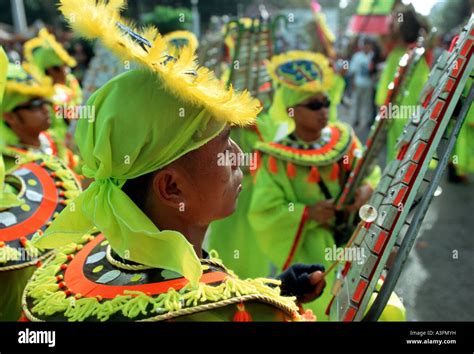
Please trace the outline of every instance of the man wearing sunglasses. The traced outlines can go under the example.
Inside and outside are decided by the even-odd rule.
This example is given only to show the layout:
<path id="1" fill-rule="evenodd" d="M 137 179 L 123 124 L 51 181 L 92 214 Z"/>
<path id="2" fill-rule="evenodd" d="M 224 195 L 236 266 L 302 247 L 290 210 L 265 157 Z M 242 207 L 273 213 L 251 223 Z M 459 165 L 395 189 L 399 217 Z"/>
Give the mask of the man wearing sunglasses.
<path id="1" fill-rule="evenodd" d="M 255 235 L 264 254 L 272 264 L 275 273 L 281 272 L 295 264 L 316 262 L 322 264 L 327 269 L 337 260 L 336 255 L 328 252 L 344 245 L 344 240 L 339 241 L 335 227 L 345 222 L 337 217 L 334 202 L 351 170 L 354 161 L 360 151 L 361 145 L 351 127 L 340 121 L 328 123 L 330 102 L 327 95 L 333 84 L 333 72 L 327 59 L 321 54 L 305 52 L 291 52 L 273 57 L 266 69 L 278 85 L 269 114 L 276 120 L 290 119 L 294 129 L 282 139 L 272 142 L 260 142 L 255 145 L 261 155 L 248 215 Z M 354 203 L 345 209 L 348 214 L 356 212 L 370 197 L 380 177 L 380 170 L 377 166 L 357 191 Z M 326 311 L 332 296 L 328 290 L 317 300 L 304 305 L 306 309 L 311 309 L 319 321 L 329 320 Z M 330 272 L 324 276 L 330 290 L 333 286 L 336 272 Z M 385 320 L 399 320 L 403 318 L 387 317 L 387 312 L 380 317 Z"/>
<path id="2" fill-rule="evenodd" d="M 0 140 L 7 146 L 3 148 L 7 170 L 17 162 L 17 156 L 30 151 L 57 156 L 66 162 L 71 168 L 77 164 L 76 158 L 55 135 L 50 129 L 52 121 L 51 114 L 51 103 L 48 98 L 54 90 L 49 80 L 31 76 L 22 66 L 9 63 L 8 67 L 6 88 L 1 108 L 2 112 L 2 119 L 0 123 Z"/>

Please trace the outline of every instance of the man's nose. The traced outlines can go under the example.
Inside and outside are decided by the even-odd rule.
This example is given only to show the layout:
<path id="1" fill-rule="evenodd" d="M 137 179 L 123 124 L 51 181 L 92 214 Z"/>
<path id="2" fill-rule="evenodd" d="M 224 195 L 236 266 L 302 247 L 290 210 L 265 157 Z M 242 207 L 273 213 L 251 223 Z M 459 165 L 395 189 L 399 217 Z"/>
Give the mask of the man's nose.
<path id="1" fill-rule="evenodd" d="M 235 158 L 236 163 L 232 166 L 234 169 L 239 168 L 241 161 L 242 160 L 238 157 L 242 156 L 243 152 L 240 147 L 234 140 L 230 139 L 232 145 L 233 151 L 236 156 L 236 160 Z"/>

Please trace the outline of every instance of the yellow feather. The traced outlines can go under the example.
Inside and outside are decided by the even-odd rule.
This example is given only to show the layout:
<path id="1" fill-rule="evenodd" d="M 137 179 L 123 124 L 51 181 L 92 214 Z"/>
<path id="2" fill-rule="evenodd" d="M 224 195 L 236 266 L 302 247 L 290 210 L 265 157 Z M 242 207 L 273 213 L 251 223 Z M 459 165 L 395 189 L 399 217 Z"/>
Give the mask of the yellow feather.
<path id="1" fill-rule="evenodd" d="M 267 64 L 267 70 L 271 78 L 278 83 L 290 87 L 295 90 L 302 91 L 318 92 L 323 91 L 328 91 L 333 86 L 334 76 L 334 72 L 328 59 L 323 54 L 296 50 L 274 56 L 271 59 Z M 297 60 L 307 60 L 314 63 L 318 67 L 319 67 L 322 73 L 322 80 L 316 80 L 305 83 L 301 85 L 293 85 L 281 80 L 281 79 L 276 72 L 280 65 Z"/>
<path id="2" fill-rule="evenodd" d="M 140 30 L 131 22 L 120 16 L 120 11 L 125 5 L 125 1 L 81 0 L 61 0 L 60 10 L 68 21 L 72 29 L 88 39 L 100 39 L 103 44 L 124 60 L 132 60 L 155 72 L 162 78 L 166 88 L 183 100 L 202 106 L 210 112 L 216 119 L 239 125 L 251 124 L 261 109 L 259 101 L 253 98 L 247 93 L 238 94 L 226 89 L 215 77 L 213 73 L 205 68 L 201 68 L 197 65 L 195 52 L 197 45 L 185 46 L 173 60 L 165 61 L 167 57 L 168 43 L 153 27 L 146 27 Z M 151 48 L 145 45 L 145 49 L 133 39 L 122 29 L 118 27 L 117 22 L 123 25 L 150 42 Z M 189 73 L 196 72 L 197 77 Z"/>

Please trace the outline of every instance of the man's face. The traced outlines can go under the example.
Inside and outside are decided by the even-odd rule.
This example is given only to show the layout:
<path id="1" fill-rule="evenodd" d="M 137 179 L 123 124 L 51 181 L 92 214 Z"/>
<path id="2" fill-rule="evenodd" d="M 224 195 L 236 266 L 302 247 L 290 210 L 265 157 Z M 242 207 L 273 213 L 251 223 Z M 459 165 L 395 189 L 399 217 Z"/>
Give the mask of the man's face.
<path id="1" fill-rule="evenodd" d="M 212 221 L 224 218 L 232 214 L 235 210 L 237 203 L 237 199 L 242 188 L 243 173 L 237 163 L 222 163 L 221 154 L 235 154 L 234 162 L 238 161 L 237 155 L 242 153 L 241 149 L 230 137 L 230 128 L 227 127 L 215 138 L 200 148 L 187 154 L 177 161 L 177 165 L 182 169 L 185 177 L 181 186 L 186 200 L 183 211 L 190 224 L 207 225 Z"/>
<path id="2" fill-rule="evenodd" d="M 6 113 L 5 119 L 9 124 L 12 129 L 16 132 L 23 132 L 29 135 L 37 135 L 43 131 L 47 130 L 51 126 L 50 107 L 50 103 L 42 99 L 38 98 L 37 99 L 33 99 L 16 107 L 12 112 Z"/>
<path id="3" fill-rule="evenodd" d="M 294 108 L 294 116 L 295 124 L 299 127 L 312 131 L 319 131 L 326 127 L 328 123 L 329 119 L 329 101 L 327 95 L 323 93 L 318 93 L 304 101 Z"/>

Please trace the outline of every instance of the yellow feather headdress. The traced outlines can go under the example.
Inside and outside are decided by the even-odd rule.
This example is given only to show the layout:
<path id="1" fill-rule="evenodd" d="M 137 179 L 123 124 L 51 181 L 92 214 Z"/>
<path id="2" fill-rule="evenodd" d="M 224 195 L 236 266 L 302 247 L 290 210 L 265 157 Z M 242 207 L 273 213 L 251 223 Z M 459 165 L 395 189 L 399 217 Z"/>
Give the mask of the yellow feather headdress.
<path id="1" fill-rule="evenodd" d="M 182 30 L 178 31 L 174 31 L 163 36 L 163 38 L 168 44 L 169 50 L 178 49 L 179 52 L 183 46 L 190 46 L 193 51 L 198 48 L 198 41 L 194 33 L 187 31 Z"/>
<path id="2" fill-rule="evenodd" d="M 158 74 L 167 88 L 175 95 L 187 102 L 202 106 L 212 114 L 215 119 L 238 125 L 246 125 L 252 123 L 261 108 L 258 100 L 252 98 L 248 92 L 237 93 L 230 89 L 226 90 L 209 69 L 198 66 L 195 60 L 195 50 L 190 47 L 183 47 L 178 58 L 174 58 L 167 51 L 167 42 L 154 27 L 148 27 L 138 30 L 133 24 L 121 17 L 120 12 L 126 4 L 124 0 L 61 0 L 59 8 L 68 21 L 72 29 L 87 39 L 100 39 L 104 45 L 124 60 L 132 60 Z"/>
<path id="3" fill-rule="evenodd" d="M 35 66 L 30 63 L 25 62 L 15 70 L 15 64 L 10 63 L 7 75 L 7 80 L 5 89 L 7 93 L 11 93 L 20 94 L 26 96 L 37 97 L 50 97 L 54 92 L 54 87 L 51 79 L 45 75 L 41 74 Z"/>
<path id="4" fill-rule="evenodd" d="M 44 27 L 39 31 L 38 36 L 28 41 L 24 45 L 24 52 L 25 60 L 29 62 L 34 62 L 33 53 L 35 49 L 40 47 L 52 49 L 62 62 L 64 62 L 67 66 L 71 67 L 75 67 L 77 64 L 76 60 L 68 54 L 68 53 L 63 47 L 56 39 L 53 34 L 50 34 Z"/>
<path id="5" fill-rule="evenodd" d="M 318 92 L 325 92 L 332 88 L 334 77 L 334 72 L 330 65 L 329 61 L 323 54 L 304 51 L 291 51 L 286 53 L 274 56 L 267 65 L 267 69 L 269 74 L 276 83 L 286 86 L 297 91 Z"/>

